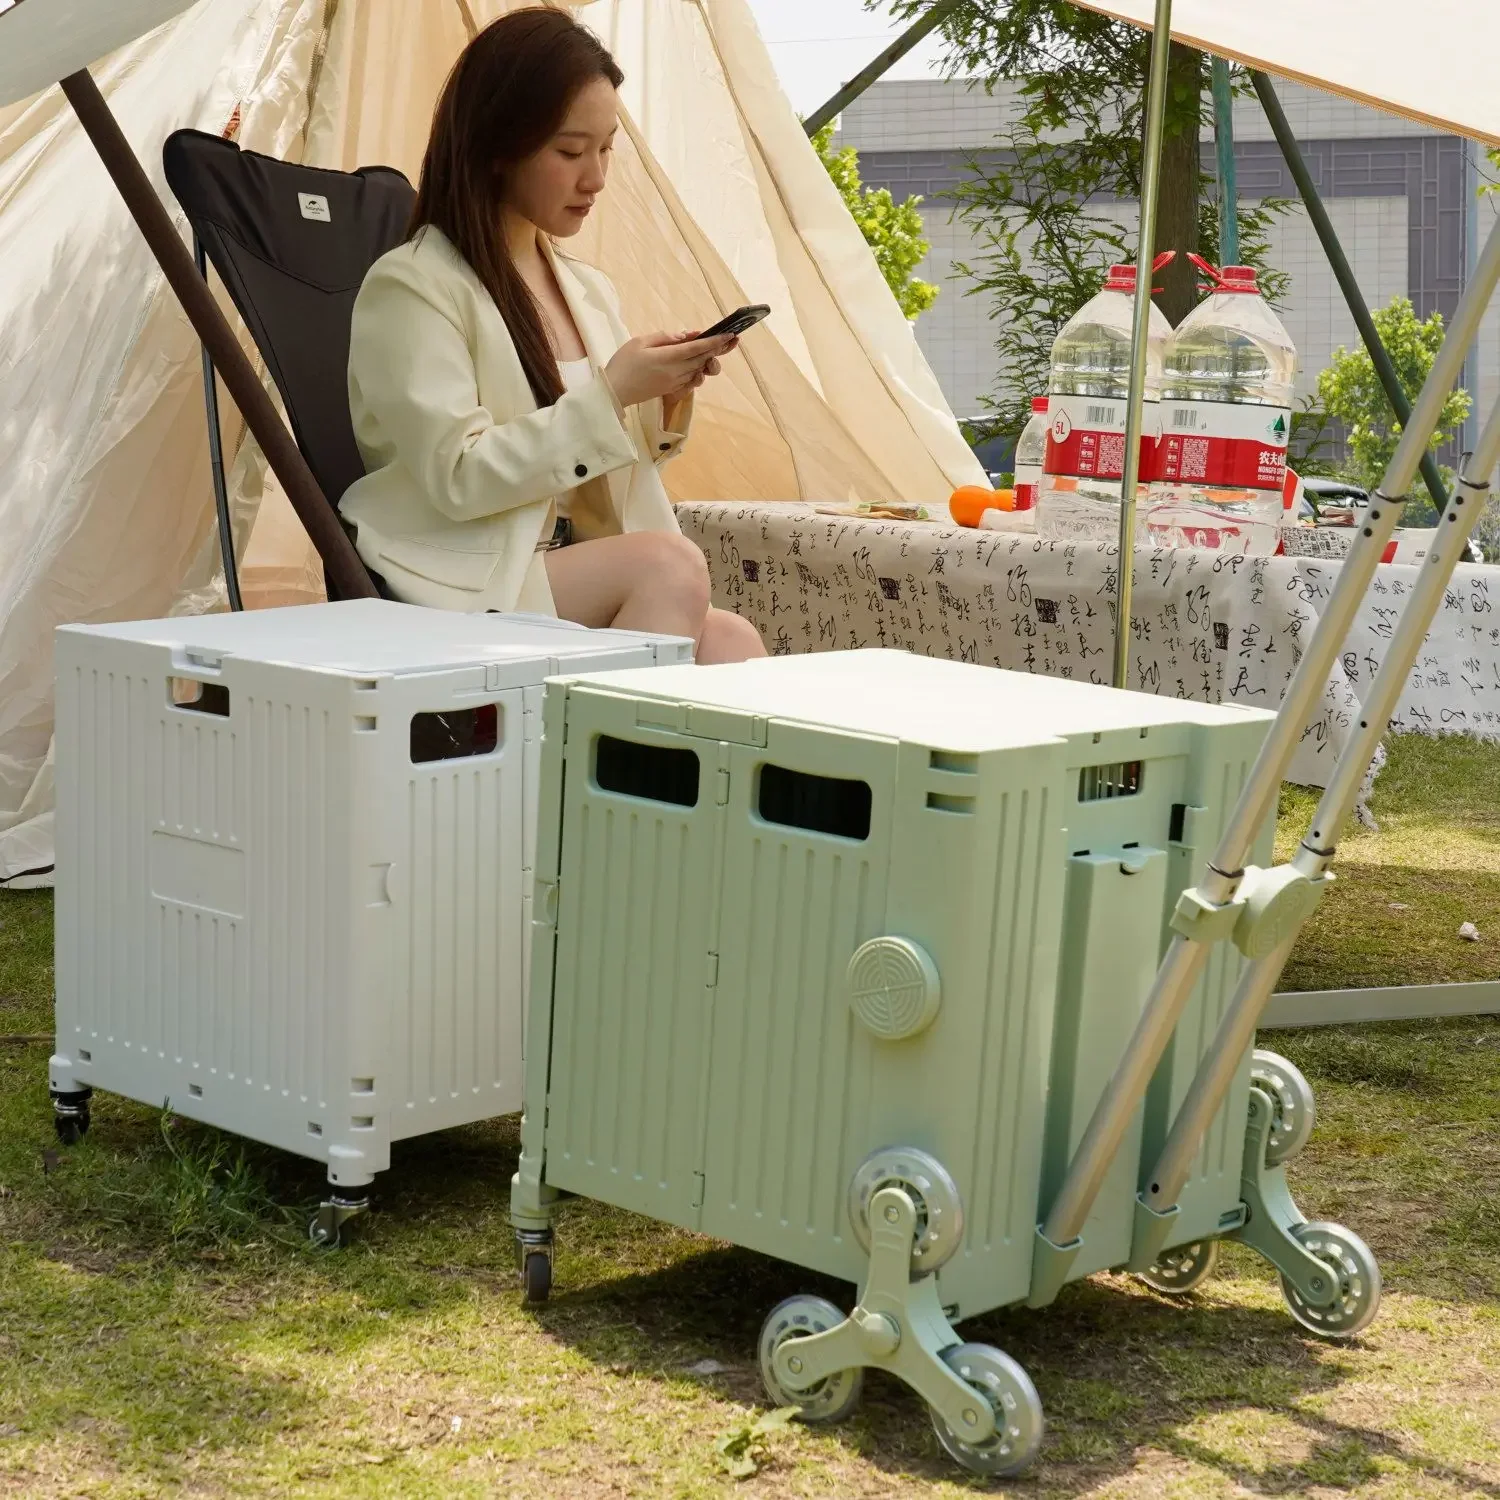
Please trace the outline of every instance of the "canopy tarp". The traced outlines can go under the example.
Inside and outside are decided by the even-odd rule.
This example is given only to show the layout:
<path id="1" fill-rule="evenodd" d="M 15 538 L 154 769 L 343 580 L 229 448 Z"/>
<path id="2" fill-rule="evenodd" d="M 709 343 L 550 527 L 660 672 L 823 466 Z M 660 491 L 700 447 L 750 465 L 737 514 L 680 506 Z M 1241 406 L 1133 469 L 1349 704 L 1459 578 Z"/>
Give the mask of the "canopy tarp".
<path id="1" fill-rule="evenodd" d="M 575 247 L 612 276 L 634 329 L 703 327 L 742 302 L 768 301 L 775 312 L 699 396 L 693 443 L 664 474 L 675 499 L 943 501 L 956 485 L 984 481 L 905 319 L 781 91 L 745 0 L 603 0 L 580 15 L 619 51 L 627 76 L 623 135 L 601 210 Z M 19 0 L 0 24 L 0 302 L 0 882 L 52 864 L 52 630 L 63 622 L 116 620 L 222 608 L 197 340 L 106 174 L 46 70 L 77 67 L 89 47 L 41 24 L 49 15 L 66 29 L 103 24 L 96 0 Z M 161 142 L 179 126 L 234 135 L 242 146 L 326 167 L 390 164 L 416 178 L 438 88 L 472 31 L 509 7 L 507 0 L 275 0 L 127 0 L 126 9 L 168 18 L 92 66 L 98 85 L 187 240 L 189 231 L 162 183 Z M 222 390 L 232 505 L 246 602 L 263 605 L 320 598 L 319 562 Z M 43 68 L 12 47 L 24 19 Z"/>
<path id="2" fill-rule="evenodd" d="M 1419 7 L 1390 0 L 1258 0 L 1253 4 L 1216 0 L 1172 0 L 1171 31 L 1174 39 L 1257 69 L 1287 77 L 1446 131 L 1500 146 L 1500 88 L 1495 79 L 1500 50 L 1500 5 L 1494 0 L 1425 0 Z M 1150 30 L 1154 20 L 1153 0 L 1075 0 L 1087 8 Z"/>

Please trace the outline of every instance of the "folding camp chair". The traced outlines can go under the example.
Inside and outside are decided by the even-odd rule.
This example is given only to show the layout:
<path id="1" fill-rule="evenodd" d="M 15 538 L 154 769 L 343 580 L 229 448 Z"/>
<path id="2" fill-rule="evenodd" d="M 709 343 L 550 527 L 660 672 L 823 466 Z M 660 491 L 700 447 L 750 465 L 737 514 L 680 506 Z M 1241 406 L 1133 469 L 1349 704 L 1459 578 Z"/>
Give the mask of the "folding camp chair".
<path id="1" fill-rule="evenodd" d="M 196 265 L 205 278 L 211 261 L 251 333 L 281 396 L 293 436 L 331 506 L 364 471 L 355 442 L 347 399 L 347 366 L 353 303 L 364 277 L 374 261 L 404 238 L 415 194 L 404 174 L 384 166 L 366 167 L 352 173 L 303 166 L 242 149 L 220 137 L 189 129 L 173 132 L 162 150 L 166 179 L 193 228 Z M 214 368 L 205 347 L 203 373 L 215 497 L 226 582 L 232 608 L 242 609 L 224 473 Z"/>

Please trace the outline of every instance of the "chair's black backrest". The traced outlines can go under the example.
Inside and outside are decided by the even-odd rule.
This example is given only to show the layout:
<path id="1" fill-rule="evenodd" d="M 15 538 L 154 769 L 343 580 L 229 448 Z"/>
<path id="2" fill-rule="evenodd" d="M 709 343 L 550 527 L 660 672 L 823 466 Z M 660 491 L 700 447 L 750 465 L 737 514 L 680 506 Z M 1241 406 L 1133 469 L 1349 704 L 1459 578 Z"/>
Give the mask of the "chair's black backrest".
<path id="1" fill-rule="evenodd" d="M 177 130 L 163 148 L 166 178 L 250 331 L 282 397 L 295 438 L 328 501 L 335 507 L 349 485 L 365 472 L 354 439 L 347 394 L 347 370 L 353 305 L 363 278 L 376 259 L 403 240 L 415 195 L 405 175 L 388 167 L 367 167 L 353 173 L 306 167 L 241 149 L 225 139 L 194 130 Z"/>

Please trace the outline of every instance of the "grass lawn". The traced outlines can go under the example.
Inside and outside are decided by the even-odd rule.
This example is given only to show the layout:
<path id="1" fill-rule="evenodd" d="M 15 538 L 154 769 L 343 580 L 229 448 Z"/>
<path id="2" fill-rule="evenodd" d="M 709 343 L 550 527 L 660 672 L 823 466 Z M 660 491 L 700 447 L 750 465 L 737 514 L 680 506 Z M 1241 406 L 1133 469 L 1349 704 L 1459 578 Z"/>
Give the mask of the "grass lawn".
<path id="1" fill-rule="evenodd" d="M 919 1402 L 903 1387 L 872 1374 L 857 1416 L 831 1432 L 794 1427 L 765 1437 L 759 1474 L 738 1483 L 721 1470 L 717 1444 L 764 1411 L 753 1356 L 763 1314 L 795 1290 L 846 1295 L 794 1268 L 582 1202 L 562 1216 L 555 1300 L 537 1312 L 522 1308 L 512 1269 L 505 1192 L 517 1151 L 514 1120 L 401 1145 L 361 1238 L 339 1254 L 307 1248 L 303 1223 L 322 1171 L 102 1094 L 94 1098 L 92 1132 L 78 1148 L 56 1147 L 46 1086 L 51 1011 L 50 894 L 0 895 L 0 1245 L 0 1496 L 701 1496 L 940 1496 L 982 1489 L 942 1456 Z M 1320 1126 L 1291 1175 L 1305 1213 L 1345 1221 L 1372 1242 L 1387 1278 L 1384 1313 L 1364 1338 L 1343 1347 L 1305 1337 L 1286 1314 L 1269 1268 L 1231 1245 L 1219 1276 L 1186 1302 L 1171 1303 L 1126 1278 L 1102 1277 L 1069 1287 L 1051 1309 L 990 1315 L 961 1330 L 1013 1352 L 1035 1377 L 1050 1433 L 1032 1475 L 991 1492 L 1031 1496 L 1500 1497 L 1500 1018 L 1274 1034 L 1317 1086 Z M 1500 752 L 1463 741 L 1397 741 L 1373 803 L 1381 830 L 1349 835 L 1337 885 L 1302 938 L 1283 985 L 1294 989 L 1500 976 Z M 1283 843 L 1299 836 L 1312 801 L 1294 790 L 1284 798 Z M 1480 944 L 1457 939 L 1463 920 L 1479 926 Z"/>

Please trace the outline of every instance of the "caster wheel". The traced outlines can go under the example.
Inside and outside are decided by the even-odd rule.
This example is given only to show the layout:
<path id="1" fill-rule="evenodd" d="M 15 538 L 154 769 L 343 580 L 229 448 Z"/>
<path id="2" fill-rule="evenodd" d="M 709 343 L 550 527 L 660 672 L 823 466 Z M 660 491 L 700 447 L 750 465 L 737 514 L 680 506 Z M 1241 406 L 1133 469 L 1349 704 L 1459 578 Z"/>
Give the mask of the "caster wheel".
<path id="1" fill-rule="evenodd" d="M 543 1252 L 533 1252 L 526 1255 L 523 1262 L 522 1277 L 524 1301 L 528 1304 L 544 1304 L 549 1298 L 552 1278 L 551 1257 Z"/>
<path id="2" fill-rule="evenodd" d="M 1282 1292 L 1294 1319 L 1309 1331 L 1326 1337 L 1345 1339 L 1355 1337 L 1369 1325 L 1378 1311 L 1382 1287 L 1379 1265 L 1367 1245 L 1356 1234 L 1340 1225 L 1327 1222 L 1305 1222 L 1291 1231 L 1296 1239 L 1312 1254 L 1329 1264 L 1339 1284 L 1339 1300 L 1330 1306 L 1312 1308 L 1283 1276 Z"/>
<path id="3" fill-rule="evenodd" d="M 309 1220 L 308 1231 L 309 1242 L 316 1248 L 333 1250 L 342 1247 L 342 1235 L 341 1226 L 321 1210 Z"/>
<path id="4" fill-rule="evenodd" d="M 887 1186 L 900 1186 L 912 1199 L 917 1211 L 918 1229 L 912 1255 L 912 1272 L 923 1275 L 938 1270 L 958 1249 L 963 1241 L 964 1218 L 962 1202 L 955 1180 L 935 1157 L 919 1149 L 883 1148 L 870 1154 L 856 1170 L 849 1187 L 849 1213 L 856 1239 L 864 1251 L 870 1248 L 869 1206 L 876 1193 Z"/>
<path id="5" fill-rule="evenodd" d="M 57 1138 L 65 1147 L 77 1144 L 89 1130 L 91 1121 L 88 1108 L 81 1108 L 67 1115 L 54 1115 L 54 1127 Z"/>
<path id="6" fill-rule="evenodd" d="M 319 1249 L 336 1250 L 346 1243 L 351 1232 L 349 1224 L 369 1211 L 369 1197 L 355 1198 L 343 1196 L 347 1189 L 340 1191 L 331 1185 L 330 1198 L 321 1203 L 309 1222 L 308 1232 L 310 1244 Z"/>
<path id="7" fill-rule="evenodd" d="M 764 1387 L 776 1407 L 795 1406 L 802 1421 L 810 1423 L 833 1423 L 850 1415 L 860 1400 L 864 1375 L 862 1368 L 847 1368 L 823 1379 L 808 1390 L 791 1390 L 782 1386 L 775 1373 L 774 1354 L 784 1343 L 824 1332 L 844 1322 L 844 1314 L 831 1303 L 819 1297 L 804 1295 L 787 1299 L 774 1308 L 764 1323 L 759 1344 L 759 1361 Z"/>
<path id="8" fill-rule="evenodd" d="M 1272 1122 L 1266 1146 L 1266 1165 L 1274 1166 L 1293 1159 L 1303 1148 L 1312 1134 L 1316 1117 L 1314 1094 L 1306 1078 L 1295 1065 L 1274 1052 L 1256 1049 L 1252 1059 L 1251 1082 L 1270 1096 L 1273 1108 Z"/>
<path id="9" fill-rule="evenodd" d="M 1163 1253 L 1147 1272 L 1140 1273 L 1140 1280 L 1157 1292 L 1167 1295 L 1184 1295 L 1196 1289 L 1214 1273 L 1219 1255 L 1219 1244 L 1215 1239 L 1178 1247 Z"/>
<path id="10" fill-rule="evenodd" d="M 1019 1363 L 1001 1351 L 985 1344 L 963 1343 L 943 1351 L 943 1361 L 990 1404 L 994 1412 L 997 1432 L 983 1443 L 970 1443 L 954 1432 L 934 1408 L 929 1412 L 941 1445 L 954 1460 L 970 1472 L 987 1476 L 1013 1475 L 1025 1468 L 1035 1456 L 1043 1437 L 1044 1421 L 1041 1404 L 1033 1383 Z"/>

